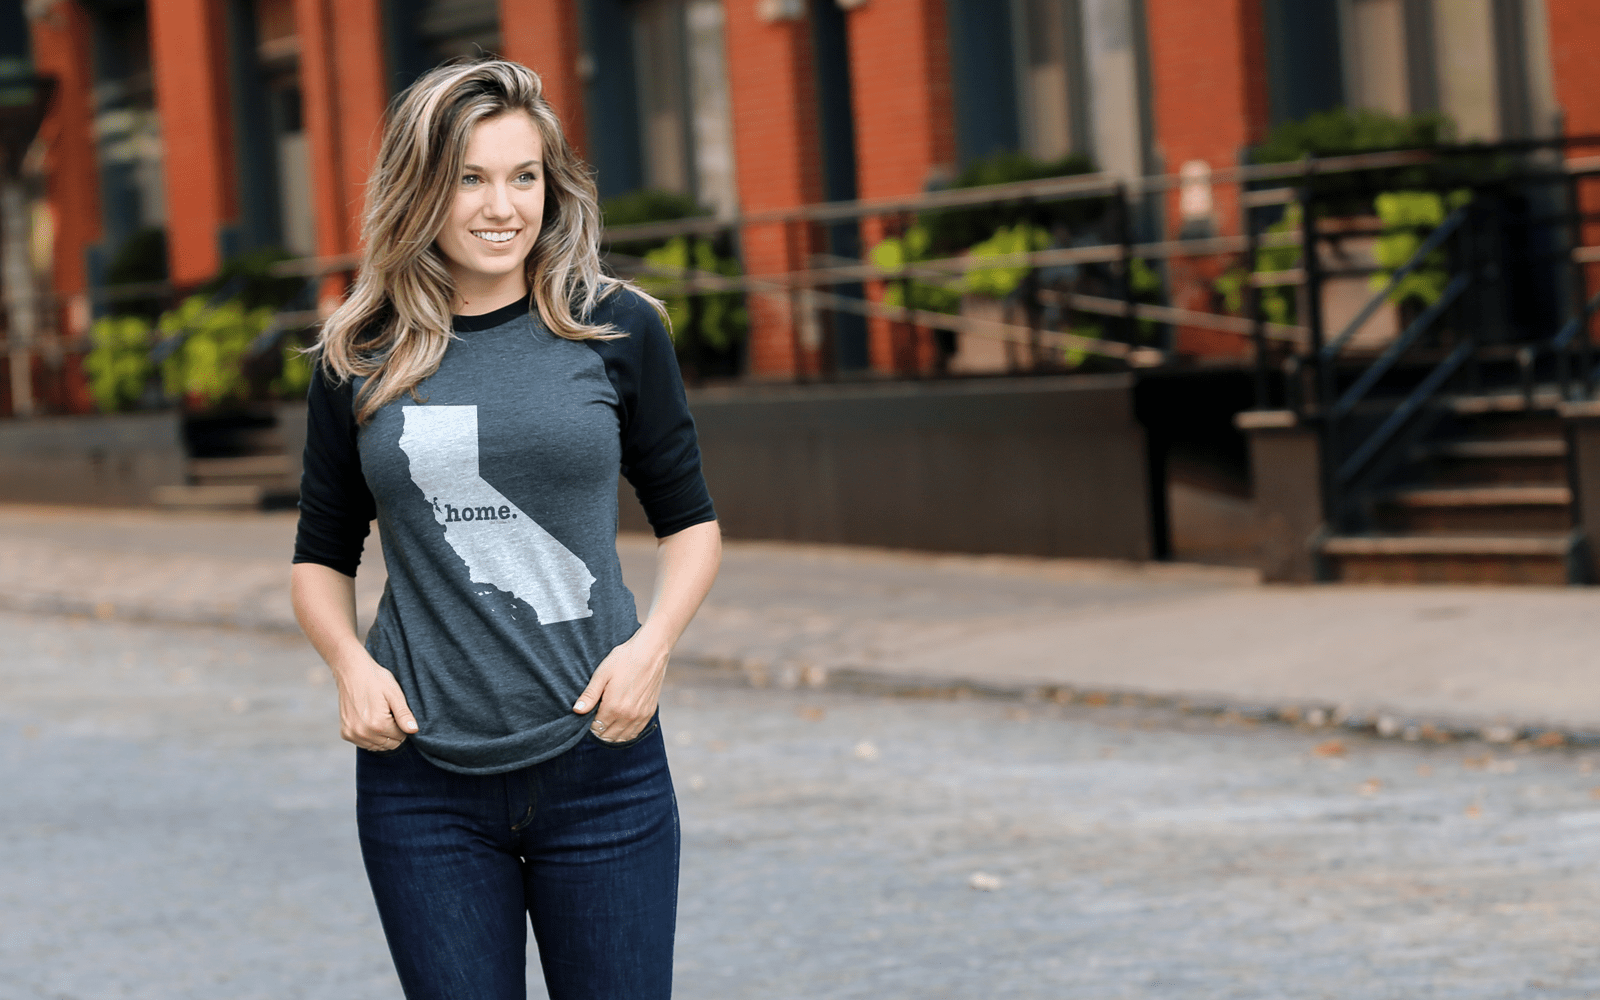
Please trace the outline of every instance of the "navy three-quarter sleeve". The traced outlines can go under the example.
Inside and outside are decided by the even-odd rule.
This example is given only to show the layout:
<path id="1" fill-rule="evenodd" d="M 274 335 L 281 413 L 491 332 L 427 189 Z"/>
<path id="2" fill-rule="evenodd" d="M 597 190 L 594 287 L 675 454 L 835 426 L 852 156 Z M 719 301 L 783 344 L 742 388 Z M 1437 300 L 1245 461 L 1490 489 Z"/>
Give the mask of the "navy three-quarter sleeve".
<path id="1" fill-rule="evenodd" d="M 656 537 L 665 537 L 699 523 L 716 520 L 714 507 L 703 477 L 698 440 L 670 337 L 656 309 L 639 296 L 623 288 L 611 294 L 593 314 L 594 322 L 610 322 L 628 334 L 620 339 L 585 341 L 602 356 L 620 404 L 622 473 L 633 487 Z"/>
<path id="2" fill-rule="evenodd" d="M 320 563 L 352 578 L 356 575 L 365 539 L 376 514 L 375 503 L 362 472 L 357 443 L 358 428 L 354 417 L 352 383 L 332 384 L 319 363 L 308 393 L 308 417 L 299 506 L 300 510 L 293 563 Z"/>

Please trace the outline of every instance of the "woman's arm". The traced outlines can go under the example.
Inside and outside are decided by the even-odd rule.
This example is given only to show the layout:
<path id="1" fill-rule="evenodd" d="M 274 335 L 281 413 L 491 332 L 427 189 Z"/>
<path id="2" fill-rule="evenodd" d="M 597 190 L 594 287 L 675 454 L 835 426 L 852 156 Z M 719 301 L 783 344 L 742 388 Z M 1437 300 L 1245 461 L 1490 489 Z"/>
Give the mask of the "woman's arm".
<path id="1" fill-rule="evenodd" d="M 696 524 L 658 540 L 655 586 L 650 608 L 643 625 L 630 639 L 618 646 L 600 663 L 572 710 L 579 715 L 595 710 L 594 732 L 607 741 L 620 742 L 635 738 L 654 716 L 670 653 L 714 583 L 720 562 L 721 546 L 720 528 L 716 520 Z"/>
<path id="2" fill-rule="evenodd" d="M 369 750 L 393 750 L 418 728 L 394 675 L 371 658 L 356 634 L 354 578 L 319 563 L 304 562 L 293 565 L 291 581 L 291 598 L 297 620 L 309 640 L 333 672 L 338 688 L 342 739 Z"/>

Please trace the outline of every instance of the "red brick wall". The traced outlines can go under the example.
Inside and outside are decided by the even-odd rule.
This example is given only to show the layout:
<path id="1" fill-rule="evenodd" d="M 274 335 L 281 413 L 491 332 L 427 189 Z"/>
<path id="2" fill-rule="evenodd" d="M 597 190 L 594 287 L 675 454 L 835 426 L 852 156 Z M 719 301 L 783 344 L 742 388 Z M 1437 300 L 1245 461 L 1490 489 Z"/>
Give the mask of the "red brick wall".
<path id="1" fill-rule="evenodd" d="M 1591 0 L 1547 0 L 1550 47 L 1550 55 L 1558 104 L 1562 110 L 1565 135 L 1600 135 L 1600 19 Z M 1600 213 L 1600 179 L 1588 178 L 1579 181 L 1579 200 L 1585 212 Z M 1588 246 L 1600 245 L 1600 223 L 1591 222 L 1584 227 L 1583 243 Z M 1587 269 L 1589 295 L 1600 289 L 1600 266 L 1592 266 Z M 1568 149 L 1567 156 L 1600 156 L 1600 146 Z M 1590 326 L 1591 338 L 1596 336 L 1598 320 Z"/>
<path id="2" fill-rule="evenodd" d="M 195 284 L 212 276 L 221 264 L 218 231 L 237 215 L 225 66 L 224 26 L 218 0 L 167 0 L 149 5 L 151 56 L 156 101 L 159 109 L 164 150 L 169 278 L 179 285 Z"/>
<path id="3" fill-rule="evenodd" d="M 526 64 L 540 74 L 546 98 L 559 116 L 568 141 L 581 152 L 586 147 L 587 133 L 583 99 L 583 84 L 577 69 L 580 47 L 576 0 L 499 0 L 504 57 Z"/>
<path id="4" fill-rule="evenodd" d="M 1185 162 L 1202 159 L 1216 171 L 1237 165 L 1243 149 L 1264 139 L 1269 125 L 1263 19 L 1259 0 L 1146 0 L 1152 80 L 1154 125 L 1162 172 L 1177 173 Z M 1175 307 L 1210 310 L 1214 280 L 1226 264 L 1222 260 L 1173 258 L 1169 263 L 1169 285 Z M 1180 328 L 1177 349 L 1182 353 L 1209 355 L 1249 353 L 1248 339 L 1194 328 Z M 1238 233 L 1240 220 L 1236 188 L 1218 185 L 1212 193 L 1218 233 Z M 1176 190 L 1169 193 L 1166 208 L 1170 236 L 1176 236 L 1180 219 Z"/>
<path id="5" fill-rule="evenodd" d="M 84 250 L 101 238 L 101 217 L 93 126 L 89 20 L 78 2 L 66 2 L 47 7 L 44 16 L 30 23 L 32 51 L 37 73 L 57 80 L 50 110 L 40 128 L 48 197 L 54 221 L 53 288 L 60 295 L 73 295 L 88 289 Z"/>
<path id="6" fill-rule="evenodd" d="M 379 11 L 375 0 L 294 0 L 296 31 L 300 41 L 300 79 L 309 152 L 317 254 L 323 257 L 357 250 L 365 180 L 378 147 L 383 111 L 388 98 Z"/>
<path id="7" fill-rule="evenodd" d="M 738 186 L 743 211 L 752 212 L 791 207 L 822 199 L 817 111 L 809 24 L 801 20 L 764 23 L 758 19 L 754 1 L 727 4 L 725 30 Z M 750 373 L 757 375 L 782 375 L 816 362 L 798 343 L 786 295 L 751 296 Z M 743 234 L 743 258 L 749 274 L 777 274 L 802 267 L 812 248 L 812 234 L 780 224 L 747 226 Z"/>
<path id="8" fill-rule="evenodd" d="M 859 196 L 866 199 L 921 193 L 935 168 L 950 168 L 956 159 L 953 100 L 945 0 L 875 0 L 849 14 L 849 34 Z M 877 371 L 926 368 L 934 356 L 931 335 L 874 317 L 868 321 L 870 364 Z M 863 225 L 863 243 L 868 248 L 882 238 L 885 228 L 875 219 Z M 867 295 L 873 301 L 882 301 L 882 282 L 868 284 Z"/>

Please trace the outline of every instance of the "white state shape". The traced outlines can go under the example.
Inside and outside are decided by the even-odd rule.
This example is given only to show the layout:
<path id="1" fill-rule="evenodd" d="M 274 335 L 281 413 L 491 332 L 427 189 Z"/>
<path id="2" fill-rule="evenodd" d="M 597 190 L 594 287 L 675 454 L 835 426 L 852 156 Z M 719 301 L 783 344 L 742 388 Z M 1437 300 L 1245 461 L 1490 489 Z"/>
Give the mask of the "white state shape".
<path id="1" fill-rule="evenodd" d="M 444 527 L 446 540 L 466 564 L 471 582 L 489 584 L 533 606 L 541 625 L 593 616 L 587 602 L 595 579 L 583 561 L 480 477 L 477 406 L 459 406 L 403 406 L 404 427 L 398 443 L 408 458 L 411 478 L 434 509 L 434 519 Z M 457 510 L 510 509 L 508 518 L 457 520 L 446 517 L 450 508 Z"/>

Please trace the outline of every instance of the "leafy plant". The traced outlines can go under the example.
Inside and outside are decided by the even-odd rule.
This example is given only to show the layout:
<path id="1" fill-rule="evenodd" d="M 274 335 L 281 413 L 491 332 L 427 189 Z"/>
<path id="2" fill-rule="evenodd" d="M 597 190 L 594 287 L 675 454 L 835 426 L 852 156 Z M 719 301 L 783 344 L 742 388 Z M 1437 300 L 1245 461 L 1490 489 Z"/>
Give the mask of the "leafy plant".
<path id="1" fill-rule="evenodd" d="M 1050 233 L 1039 227 L 1021 223 L 1011 228 L 1001 227 L 988 239 L 971 247 L 970 256 L 978 259 L 1039 251 L 1050 246 Z M 974 294 L 1003 298 L 1015 290 L 1030 271 L 1030 267 L 1024 264 L 971 270 L 966 274 L 965 289 Z"/>
<path id="2" fill-rule="evenodd" d="M 150 359 L 152 323 L 141 315 L 105 316 L 92 325 L 90 335 L 93 346 L 84 358 L 84 366 L 88 375 L 91 392 L 100 410 L 109 413 L 131 408 L 138 402 L 155 368 Z"/>
<path id="3" fill-rule="evenodd" d="M 1293 286 L 1265 286 L 1258 289 L 1263 316 L 1267 321 L 1280 324 L 1293 324 L 1296 320 L 1296 302 Z M 1258 247 L 1254 264 L 1254 273 L 1272 273 L 1290 270 L 1298 265 L 1301 254 L 1299 245 Z M 1237 266 L 1216 279 L 1214 287 L 1222 297 L 1226 311 L 1238 314 L 1244 310 L 1244 295 L 1251 271 Z M 1296 232 L 1301 228 L 1302 213 L 1299 204 L 1289 204 L 1281 219 L 1267 228 L 1269 234 Z"/>
<path id="4" fill-rule="evenodd" d="M 1059 228 L 1076 229 L 1096 221 L 1104 215 L 1107 199 L 1075 199 L 1061 202 L 1024 202 L 968 208 L 934 210 L 922 213 L 917 222 L 927 229 L 931 246 L 942 255 L 958 252 L 987 239 L 999 229 L 1024 223 L 1050 230 Z M 975 162 L 966 168 L 951 184 L 951 189 L 963 189 L 1091 173 L 1094 169 L 1092 162 L 1084 156 L 1076 155 L 1053 161 L 1039 161 L 1022 153 L 1005 151 Z"/>
<path id="5" fill-rule="evenodd" d="M 183 398 L 190 406 L 201 408 L 243 396 L 247 386 L 242 367 L 245 352 L 251 341 L 267 327 L 275 310 L 266 306 L 250 309 L 239 299 L 231 299 L 219 305 L 209 306 L 206 296 L 197 294 L 188 298 L 175 309 L 164 314 L 157 325 L 164 338 L 183 337 L 183 342 L 162 364 L 162 377 L 167 396 Z"/>
<path id="6" fill-rule="evenodd" d="M 713 292 L 696 295 L 700 301 L 699 334 L 703 343 L 715 350 L 728 350 L 745 337 L 748 329 L 748 319 L 741 295 L 736 292 Z M 679 235 L 644 255 L 645 261 L 659 268 L 676 271 L 688 269 L 736 277 L 743 273 L 736 259 L 716 255 L 710 240 Z M 673 296 L 665 299 L 675 342 L 688 329 L 690 322 L 690 304 L 688 296 Z M 677 277 L 647 276 L 640 279 L 641 286 L 653 293 L 678 282 Z"/>
<path id="7" fill-rule="evenodd" d="M 909 280 L 890 279 L 886 283 L 884 303 L 895 308 L 905 307 L 952 314 L 959 310 L 961 294 L 959 279 L 946 286 L 913 279 Z M 874 265 L 885 270 L 899 269 L 920 261 L 931 259 L 931 239 L 927 228 L 920 225 L 912 225 L 900 236 L 887 237 L 872 248 L 870 258 Z M 909 287 L 909 303 L 906 293 Z"/>
<path id="8" fill-rule="evenodd" d="M 1324 157 L 1371 151 L 1434 147 L 1451 140 L 1454 130 L 1452 119 L 1441 113 L 1427 113 L 1408 116 L 1397 116 L 1376 110 L 1337 108 L 1314 113 L 1301 120 L 1284 122 L 1273 128 L 1266 141 L 1254 150 L 1252 158 L 1257 163 L 1291 162 L 1305 156 Z"/>
<path id="9" fill-rule="evenodd" d="M 1382 269 L 1370 277 L 1369 285 L 1375 292 L 1383 289 L 1391 279 L 1394 272 L 1414 257 L 1432 230 L 1442 223 L 1450 212 L 1471 200 L 1470 192 L 1459 190 L 1446 195 L 1424 191 L 1398 191 L 1379 194 L 1375 200 L 1375 208 L 1386 229 L 1374 246 L 1374 257 Z M 1449 282 L 1447 253 L 1440 249 L 1431 252 L 1422 264 L 1402 278 L 1388 299 L 1398 305 L 1413 302 L 1424 308 L 1439 300 Z"/>
<path id="10" fill-rule="evenodd" d="M 664 190 L 642 189 L 606 198 L 601 204 L 603 223 L 608 226 L 622 226 L 703 216 L 710 213 L 689 195 Z"/>

